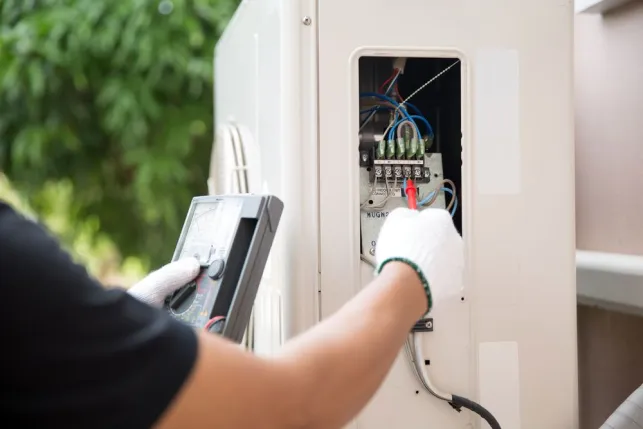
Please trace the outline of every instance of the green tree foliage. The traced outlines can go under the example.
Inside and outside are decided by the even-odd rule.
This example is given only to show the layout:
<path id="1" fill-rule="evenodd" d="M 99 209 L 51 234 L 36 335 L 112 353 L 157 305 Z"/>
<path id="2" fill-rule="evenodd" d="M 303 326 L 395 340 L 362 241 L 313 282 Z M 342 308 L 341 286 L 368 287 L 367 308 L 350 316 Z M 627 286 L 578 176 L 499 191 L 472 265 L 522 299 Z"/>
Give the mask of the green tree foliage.
<path id="1" fill-rule="evenodd" d="M 146 263 L 159 265 L 167 261 L 176 242 L 191 196 L 205 193 L 212 138 L 212 66 L 214 46 L 239 0 L 0 0 L 0 167 L 37 213 L 45 216 L 52 212 L 50 184 L 63 182 L 72 195 L 68 216 L 81 222 L 90 219 L 95 227 L 114 241 L 124 256 L 141 256 Z"/>

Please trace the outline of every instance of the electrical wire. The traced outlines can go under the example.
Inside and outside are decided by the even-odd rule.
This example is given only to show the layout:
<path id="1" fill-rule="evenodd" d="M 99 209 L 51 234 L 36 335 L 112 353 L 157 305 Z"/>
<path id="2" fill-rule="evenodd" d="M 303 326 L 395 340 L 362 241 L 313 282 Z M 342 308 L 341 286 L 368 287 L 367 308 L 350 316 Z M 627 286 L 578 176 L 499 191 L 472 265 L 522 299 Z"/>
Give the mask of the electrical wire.
<path id="1" fill-rule="evenodd" d="M 410 121 L 405 119 L 405 120 L 401 121 L 397 126 L 397 137 L 399 138 L 403 138 L 403 131 L 402 127 L 407 126 L 411 127 L 411 131 L 413 134 L 414 138 L 419 139 L 419 132 L 416 126 L 414 127 L 415 124 Z M 390 130 L 393 131 L 396 127 Z"/>
<path id="2" fill-rule="evenodd" d="M 427 86 L 437 79 L 442 75 L 448 71 L 453 67 L 461 61 L 458 58 L 455 62 L 450 65 L 440 72 L 435 76 L 426 82 L 418 88 L 406 98 L 406 100 L 401 103 L 400 104 L 400 105 L 404 105 L 410 99 L 422 90 Z"/>
<path id="3" fill-rule="evenodd" d="M 424 358 L 422 350 L 422 345 L 418 334 L 413 332 L 408 335 L 405 347 L 409 361 L 418 379 L 423 387 L 428 393 L 437 398 L 450 404 L 455 410 L 460 411 L 461 408 L 466 408 L 482 417 L 489 425 L 493 429 L 501 429 L 497 420 L 489 411 L 479 404 L 467 398 L 442 391 L 433 384 L 424 364 Z"/>
<path id="4" fill-rule="evenodd" d="M 444 69 L 432 78 L 426 82 L 417 89 L 408 97 L 396 107 L 396 112 L 400 110 L 404 111 L 403 106 L 408 104 L 407 102 L 414 96 L 427 86 L 433 82 L 461 61 L 459 59 Z M 389 127 L 384 131 L 383 135 L 387 135 L 392 125 L 393 124 L 389 124 Z"/>
<path id="5" fill-rule="evenodd" d="M 457 208 L 457 197 L 453 191 L 448 188 L 443 187 L 438 189 L 439 191 L 447 193 L 451 195 L 452 197 L 448 205 L 445 209 L 450 212 L 451 216 L 453 217 Z M 437 198 L 438 194 L 438 190 L 434 190 L 423 200 L 418 203 L 418 205 L 423 206 L 429 206 L 433 204 Z"/>
<path id="6" fill-rule="evenodd" d="M 453 217 L 457 209 L 458 199 L 455 190 L 456 189 L 455 185 L 452 180 L 447 179 L 443 179 L 438 186 L 438 188 L 432 191 L 424 198 L 417 202 L 417 205 L 421 207 L 426 206 L 431 206 L 436 201 L 440 191 L 442 192 L 449 193 L 452 197 L 448 205 L 445 209 L 450 212 L 451 216 Z M 406 191 L 406 177 L 403 182 L 402 188 Z M 453 188 L 451 189 L 447 188 L 442 185 L 449 184 Z"/>
<path id="7" fill-rule="evenodd" d="M 417 130 L 419 135 L 419 130 L 417 126 L 408 113 L 405 108 L 400 110 L 402 105 L 391 98 L 385 95 L 373 92 L 366 92 L 360 94 L 360 98 L 365 98 L 369 97 L 376 98 L 389 103 L 396 107 L 395 113 L 400 112 L 402 115 L 404 117 L 412 122 Z M 360 130 L 367 124 L 368 119 L 360 126 Z M 391 124 L 383 134 L 386 135 L 390 128 Z"/>
<path id="8" fill-rule="evenodd" d="M 410 333 L 407 339 L 406 345 L 411 363 L 418 377 L 422 384 L 429 393 L 439 399 L 449 402 L 452 400 L 452 395 L 448 393 L 440 391 L 437 387 L 434 386 L 425 367 L 421 344 L 419 336 L 415 333 Z"/>
<path id="9" fill-rule="evenodd" d="M 360 114 L 363 114 L 371 112 L 374 110 L 394 110 L 394 106 L 387 106 L 385 102 L 384 105 L 379 105 L 373 106 L 367 109 L 360 111 Z M 426 120 L 420 110 L 414 105 L 410 103 L 405 102 L 404 105 L 407 111 L 413 110 L 413 115 L 421 117 Z"/>
<path id="10" fill-rule="evenodd" d="M 395 176 L 394 181 L 392 193 L 389 186 L 388 177 L 389 176 L 385 176 L 386 191 L 386 195 L 384 199 L 377 204 L 375 204 L 368 206 L 368 202 L 374 194 L 375 189 L 374 185 L 371 187 L 371 191 L 368 198 L 360 204 L 360 209 L 363 211 L 380 211 L 384 208 L 386 204 L 394 194 L 397 186 L 397 176 Z M 377 180 L 377 177 L 374 178 L 374 184 Z"/>
<path id="11" fill-rule="evenodd" d="M 435 137 L 432 127 L 429 122 L 424 116 L 418 115 L 410 115 L 410 118 L 415 120 L 419 120 L 423 122 L 426 126 L 427 130 L 427 135 L 432 139 Z"/>
<path id="12" fill-rule="evenodd" d="M 360 254 L 360 260 L 371 266 L 371 267 L 375 269 L 376 267 L 376 265 L 374 263 L 367 259 L 365 255 L 364 254 Z"/>
<path id="13" fill-rule="evenodd" d="M 379 92 L 388 95 L 397 83 L 398 78 L 401 74 L 401 69 L 397 68 L 395 68 L 392 74 L 387 80 L 383 82 L 379 89 Z M 386 90 L 383 90 L 384 88 L 388 83 L 389 85 Z"/>
<path id="14" fill-rule="evenodd" d="M 409 109 L 413 111 L 415 115 L 423 116 L 422 115 L 422 113 L 414 104 L 408 103 L 406 100 L 402 102 L 408 112 Z"/>
<path id="15" fill-rule="evenodd" d="M 457 208 L 457 195 L 455 183 L 449 179 L 443 179 L 438 185 L 437 189 L 433 191 L 425 198 L 418 202 L 418 205 L 423 206 L 429 206 L 433 204 L 437 198 L 439 191 L 447 192 L 452 196 L 451 200 L 446 208 L 447 211 L 451 211 L 452 217 L 455 213 L 455 208 Z M 451 186 L 451 189 L 445 188 L 444 185 L 446 184 Z"/>
<path id="16" fill-rule="evenodd" d="M 454 192 L 447 188 L 443 188 L 444 191 L 450 193 L 451 193 L 452 197 L 453 207 L 451 213 L 450 213 L 452 217 L 454 217 L 457 210 L 458 204 L 458 199 Z"/>
<path id="17" fill-rule="evenodd" d="M 377 176 L 375 176 L 372 184 L 370 189 L 368 197 L 360 204 L 360 209 L 364 209 L 369 201 L 373 195 L 376 189 L 377 180 Z M 387 190 L 387 195 L 388 193 L 388 188 Z"/>
<path id="18" fill-rule="evenodd" d="M 392 75 L 380 86 L 380 92 L 385 85 L 390 81 L 390 83 L 388 87 L 384 93 L 385 96 L 389 95 L 390 91 L 395 87 L 397 92 L 397 81 L 401 73 L 401 69 L 395 68 Z M 371 114 L 364 122 L 360 127 L 359 131 L 361 131 L 365 125 L 369 123 L 375 115 L 377 111 L 375 109 Z M 397 119 L 397 112 L 396 117 Z"/>
<path id="19" fill-rule="evenodd" d="M 206 324 L 203 329 L 205 331 L 209 331 L 210 328 L 216 323 L 222 320 L 225 320 L 225 316 L 216 316 L 212 318 L 206 323 Z"/>

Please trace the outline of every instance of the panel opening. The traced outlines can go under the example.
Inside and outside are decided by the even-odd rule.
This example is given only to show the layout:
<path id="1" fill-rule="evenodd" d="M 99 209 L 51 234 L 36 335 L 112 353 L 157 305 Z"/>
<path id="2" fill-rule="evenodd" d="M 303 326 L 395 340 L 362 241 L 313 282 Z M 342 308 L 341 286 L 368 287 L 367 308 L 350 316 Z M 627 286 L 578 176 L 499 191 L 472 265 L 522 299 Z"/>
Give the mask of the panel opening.
<path id="1" fill-rule="evenodd" d="M 408 206 L 405 188 L 411 180 L 417 188 L 418 210 L 430 207 L 448 208 L 451 213 L 456 227 L 462 234 L 462 173 L 461 62 L 455 58 L 421 58 L 361 57 L 359 63 L 359 122 L 360 207 L 361 247 L 362 259 L 373 264 L 377 236 L 386 217 L 394 208 Z"/>

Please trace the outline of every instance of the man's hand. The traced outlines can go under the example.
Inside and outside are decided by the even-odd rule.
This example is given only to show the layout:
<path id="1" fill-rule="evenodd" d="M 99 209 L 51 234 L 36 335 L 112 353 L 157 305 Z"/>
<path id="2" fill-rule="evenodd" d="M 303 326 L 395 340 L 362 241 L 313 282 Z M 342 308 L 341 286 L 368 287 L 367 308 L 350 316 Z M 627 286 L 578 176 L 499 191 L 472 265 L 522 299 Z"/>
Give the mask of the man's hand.
<path id="1" fill-rule="evenodd" d="M 461 293 L 464 268 L 464 247 L 463 242 L 454 225 L 450 215 L 446 210 L 429 208 L 420 211 L 403 208 L 398 208 L 388 216 L 380 232 L 376 248 L 377 272 L 381 272 L 382 268 L 391 261 L 398 261 L 406 263 L 416 271 L 421 279 L 428 297 L 429 311 L 434 307 L 436 303 L 448 296 L 452 296 Z"/>
<path id="2" fill-rule="evenodd" d="M 158 270 L 151 273 L 128 290 L 128 293 L 141 301 L 153 306 L 160 307 L 167 296 L 196 278 L 200 270 L 200 262 L 195 258 L 191 257 L 167 264 Z"/>

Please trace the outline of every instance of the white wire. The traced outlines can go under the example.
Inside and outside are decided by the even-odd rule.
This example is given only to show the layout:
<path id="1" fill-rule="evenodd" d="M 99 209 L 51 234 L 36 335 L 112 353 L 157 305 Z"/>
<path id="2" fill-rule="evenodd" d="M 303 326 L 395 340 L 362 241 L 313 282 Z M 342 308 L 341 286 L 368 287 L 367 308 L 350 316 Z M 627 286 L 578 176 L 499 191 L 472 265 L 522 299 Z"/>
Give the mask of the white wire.
<path id="1" fill-rule="evenodd" d="M 441 391 L 436 387 L 433 384 L 424 364 L 424 358 L 422 350 L 422 346 L 419 335 L 414 333 L 410 333 L 406 343 L 407 354 L 410 360 L 415 373 L 425 390 L 432 395 L 440 399 L 448 402 L 452 402 L 452 395 Z"/>
<path id="2" fill-rule="evenodd" d="M 386 204 L 395 193 L 395 189 L 397 185 L 397 178 L 396 176 L 394 182 L 393 186 L 393 190 L 389 187 L 388 176 L 385 175 L 386 191 L 386 195 L 384 199 L 378 203 L 367 207 L 368 199 L 362 204 L 361 209 L 365 211 L 380 211 L 384 208 Z M 374 194 L 371 192 L 371 196 Z M 370 195 L 369 198 L 370 200 Z"/>
<path id="3" fill-rule="evenodd" d="M 412 122 L 408 120 L 405 120 L 399 124 L 397 130 L 397 134 L 398 138 L 403 138 L 403 134 L 402 136 L 403 131 L 402 126 L 407 126 L 411 128 L 414 138 L 419 139 L 418 133 L 416 127 L 414 127 Z"/>
<path id="4" fill-rule="evenodd" d="M 422 85 L 398 105 L 393 114 L 397 113 L 402 106 L 406 103 L 414 96 L 419 92 L 453 67 L 461 61 L 458 58 L 455 62 L 440 72 Z M 384 131 L 383 135 L 387 135 L 388 131 L 389 131 L 393 124 L 394 123 L 390 123 L 386 130 Z"/>

